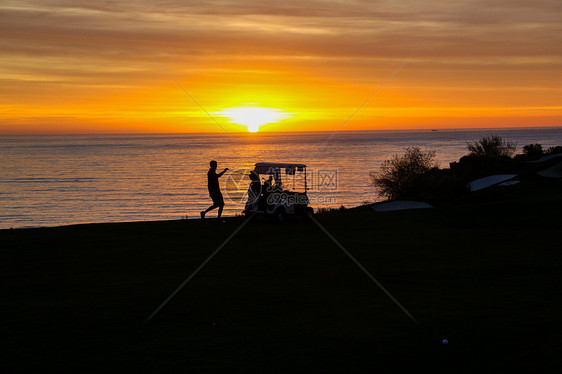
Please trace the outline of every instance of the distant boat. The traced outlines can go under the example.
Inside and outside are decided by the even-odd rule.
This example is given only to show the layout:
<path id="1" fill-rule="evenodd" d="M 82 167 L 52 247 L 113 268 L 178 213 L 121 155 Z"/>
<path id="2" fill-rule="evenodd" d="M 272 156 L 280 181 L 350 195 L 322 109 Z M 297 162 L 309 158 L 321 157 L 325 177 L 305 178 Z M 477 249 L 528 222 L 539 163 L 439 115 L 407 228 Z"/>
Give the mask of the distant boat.
<path id="1" fill-rule="evenodd" d="M 437 132 L 439 130 L 435 129 L 430 130 L 433 132 Z"/>

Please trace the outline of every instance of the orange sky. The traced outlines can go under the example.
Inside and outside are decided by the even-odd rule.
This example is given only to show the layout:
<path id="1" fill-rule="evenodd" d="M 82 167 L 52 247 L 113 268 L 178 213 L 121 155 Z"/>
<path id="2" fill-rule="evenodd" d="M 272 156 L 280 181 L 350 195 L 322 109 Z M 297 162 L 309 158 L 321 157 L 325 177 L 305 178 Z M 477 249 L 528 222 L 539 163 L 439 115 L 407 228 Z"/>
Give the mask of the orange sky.
<path id="1" fill-rule="evenodd" d="M 291 114 L 289 118 L 260 127 L 260 131 L 331 130 L 338 128 L 372 94 L 387 81 L 341 130 L 542 126 L 562 126 L 562 3 L 558 0 L 517 1 L 513 0 L 421 1 L 402 0 L 374 1 L 343 0 L 321 1 L 143 1 L 93 2 L 64 0 L 3 1 L 0 7 L 0 80 L 0 134 L 43 133 L 209 132 L 246 130 L 217 115 L 218 126 L 153 60 L 153 56 L 209 114 L 223 109 L 247 105 L 275 108 Z"/>

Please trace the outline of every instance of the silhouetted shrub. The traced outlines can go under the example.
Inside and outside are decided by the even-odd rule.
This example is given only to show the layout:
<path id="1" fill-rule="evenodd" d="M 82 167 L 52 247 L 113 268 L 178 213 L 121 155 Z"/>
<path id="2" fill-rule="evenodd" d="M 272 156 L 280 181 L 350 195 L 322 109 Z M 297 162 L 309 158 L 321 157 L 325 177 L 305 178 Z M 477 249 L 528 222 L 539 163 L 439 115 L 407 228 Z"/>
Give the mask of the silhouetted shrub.
<path id="1" fill-rule="evenodd" d="M 467 147 L 470 152 L 469 154 L 460 158 L 458 162 L 452 163 L 450 165 L 453 172 L 468 180 L 500 172 L 511 172 L 515 166 L 516 163 L 512 157 L 515 153 L 517 147 L 514 143 L 504 140 L 501 136 L 495 135 L 490 135 L 474 143 L 467 143 Z"/>
<path id="2" fill-rule="evenodd" d="M 421 176 L 438 167 L 435 161 L 435 151 L 423 151 L 418 147 L 407 147 L 404 155 L 394 155 L 392 159 L 384 161 L 379 172 L 371 172 L 370 175 L 372 185 L 379 188 L 378 195 L 386 197 L 390 199 L 397 199 L 416 193 L 416 180 Z"/>
<path id="3" fill-rule="evenodd" d="M 552 154 L 562 153 L 562 146 L 555 146 L 557 147 L 552 147 L 548 148 L 547 153 Z"/>
<path id="4" fill-rule="evenodd" d="M 425 201 L 432 203 L 438 203 L 462 195 L 465 191 L 466 180 L 462 176 L 452 172 L 450 169 L 439 169 L 435 168 L 416 178 L 413 182 L 415 190 L 402 198 Z"/>
<path id="5" fill-rule="evenodd" d="M 459 175 L 467 181 L 497 173 L 510 173 L 514 172 L 518 162 L 512 158 L 507 156 L 497 157 L 481 157 L 470 154 L 462 157 L 456 162 L 450 164 L 451 171 Z"/>
<path id="6" fill-rule="evenodd" d="M 485 137 L 474 143 L 467 143 L 467 147 L 470 152 L 471 156 L 487 158 L 511 157 L 515 154 L 516 148 L 516 144 L 503 139 L 500 135 L 491 135 L 486 137 Z"/>
<path id="7" fill-rule="evenodd" d="M 530 157 L 534 157 L 542 155 L 544 152 L 541 144 L 536 143 L 534 144 L 530 144 L 523 146 L 523 154 Z"/>

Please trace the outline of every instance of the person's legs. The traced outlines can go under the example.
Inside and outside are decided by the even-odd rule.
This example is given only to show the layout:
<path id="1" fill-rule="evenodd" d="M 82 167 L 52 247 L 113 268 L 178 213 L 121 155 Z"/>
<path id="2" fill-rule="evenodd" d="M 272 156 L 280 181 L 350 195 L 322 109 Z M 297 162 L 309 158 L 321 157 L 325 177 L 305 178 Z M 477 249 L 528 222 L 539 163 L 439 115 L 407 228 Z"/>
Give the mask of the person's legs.
<path id="1" fill-rule="evenodd" d="M 212 210 L 218 207 L 215 205 L 211 205 L 209 208 L 204 211 L 200 212 L 201 218 L 204 219 L 206 214 L 207 213 Z M 222 207 L 219 208 L 221 208 L 220 210 L 222 211 Z"/>
<path id="2" fill-rule="evenodd" d="M 222 195 L 223 194 L 219 192 L 213 196 L 213 202 L 219 209 L 217 218 L 220 223 L 221 221 L 221 217 L 224 205 L 224 200 Z"/>

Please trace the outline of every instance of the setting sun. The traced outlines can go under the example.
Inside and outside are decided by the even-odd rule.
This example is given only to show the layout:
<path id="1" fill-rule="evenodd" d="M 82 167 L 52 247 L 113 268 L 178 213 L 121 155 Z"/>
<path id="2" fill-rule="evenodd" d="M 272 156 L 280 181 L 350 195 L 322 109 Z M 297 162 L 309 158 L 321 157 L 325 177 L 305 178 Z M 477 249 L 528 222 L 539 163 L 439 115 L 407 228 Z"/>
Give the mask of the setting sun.
<path id="1" fill-rule="evenodd" d="M 259 107 L 236 107 L 222 110 L 216 114 L 230 119 L 231 122 L 239 125 L 246 126 L 249 132 L 257 132 L 262 125 L 278 122 L 278 121 L 289 117 L 288 113 L 286 113 L 279 109 Z"/>

